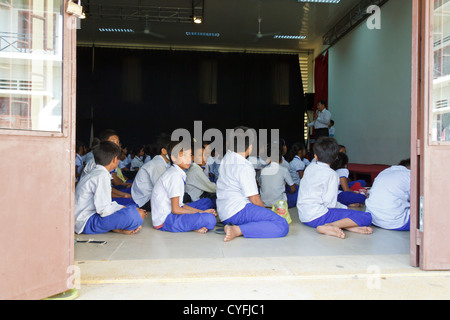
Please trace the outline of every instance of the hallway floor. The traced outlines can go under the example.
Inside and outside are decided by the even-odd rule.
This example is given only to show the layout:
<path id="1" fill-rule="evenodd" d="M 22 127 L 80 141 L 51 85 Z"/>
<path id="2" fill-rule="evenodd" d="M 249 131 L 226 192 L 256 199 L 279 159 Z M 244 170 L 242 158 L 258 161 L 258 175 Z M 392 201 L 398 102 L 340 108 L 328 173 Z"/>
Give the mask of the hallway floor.
<path id="1" fill-rule="evenodd" d="M 450 271 L 438 272 L 425 272 L 409 266 L 409 232 L 395 232 L 374 228 L 374 233 L 370 236 L 346 232 L 347 238 L 343 240 L 318 234 L 315 229 L 306 227 L 299 222 L 296 208 L 289 210 L 293 220 L 288 236 L 280 239 L 251 239 L 237 238 L 228 243 L 223 242 L 224 236 L 211 231 L 206 234 L 194 233 L 174 234 L 153 230 L 151 223 L 151 217 L 147 218 L 142 229 L 138 234 L 129 236 L 112 233 L 100 235 L 74 235 L 79 240 L 107 241 L 105 244 L 91 243 L 75 243 L 75 265 L 80 268 L 81 284 L 78 300 L 142 299 L 155 300 L 260 300 L 329 299 L 448 299 L 450 295 Z"/>

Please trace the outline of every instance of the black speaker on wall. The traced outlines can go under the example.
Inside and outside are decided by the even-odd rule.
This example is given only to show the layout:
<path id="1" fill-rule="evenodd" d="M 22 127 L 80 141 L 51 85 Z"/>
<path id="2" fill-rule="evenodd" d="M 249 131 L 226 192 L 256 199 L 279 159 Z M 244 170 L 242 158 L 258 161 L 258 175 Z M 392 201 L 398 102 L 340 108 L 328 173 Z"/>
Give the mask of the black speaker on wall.
<path id="1" fill-rule="evenodd" d="M 313 93 L 307 93 L 303 96 L 305 96 L 305 100 L 306 108 L 308 111 L 313 111 L 314 109 L 315 98 L 315 94 Z"/>

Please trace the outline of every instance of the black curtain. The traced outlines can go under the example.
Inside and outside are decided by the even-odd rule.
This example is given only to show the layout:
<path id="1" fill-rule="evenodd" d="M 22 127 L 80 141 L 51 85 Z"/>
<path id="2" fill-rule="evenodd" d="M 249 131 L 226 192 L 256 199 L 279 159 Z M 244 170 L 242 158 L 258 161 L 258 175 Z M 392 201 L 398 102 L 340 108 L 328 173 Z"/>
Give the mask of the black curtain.
<path id="1" fill-rule="evenodd" d="M 214 128 L 224 131 L 239 125 L 243 125 L 258 129 L 280 129 L 280 136 L 291 143 L 303 140 L 303 115 L 306 109 L 304 98 L 298 55 L 274 54 L 230 53 L 102 48 L 78 47 L 77 52 L 77 138 L 88 144 L 92 120 L 94 125 L 94 133 L 97 137 L 101 130 L 110 128 L 118 131 L 123 144 L 129 146 L 153 143 L 160 132 L 172 133 L 177 128 L 193 129 L 194 120 L 203 121 L 203 130 Z"/>

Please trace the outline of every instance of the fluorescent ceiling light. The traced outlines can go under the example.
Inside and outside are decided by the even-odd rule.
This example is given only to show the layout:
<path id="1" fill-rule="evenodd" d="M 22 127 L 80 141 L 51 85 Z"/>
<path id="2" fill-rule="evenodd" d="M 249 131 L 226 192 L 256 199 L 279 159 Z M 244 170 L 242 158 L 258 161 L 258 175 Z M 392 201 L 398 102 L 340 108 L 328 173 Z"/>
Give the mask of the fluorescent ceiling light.
<path id="1" fill-rule="evenodd" d="M 301 40 L 306 39 L 306 36 L 289 35 L 274 35 L 274 39 L 280 39 L 295 40 L 293 39 L 297 40 Z"/>
<path id="2" fill-rule="evenodd" d="M 134 31 L 133 29 L 125 28 L 99 28 L 98 30 L 101 32 L 113 32 L 130 33 L 134 33 Z"/>
<path id="3" fill-rule="evenodd" d="M 199 24 L 203 23 L 202 22 L 202 18 L 200 17 L 194 17 L 193 19 L 194 23 Z"/>
<path id="4" fill-rule="evenodd" d="M 195 36 L 212 37 L 220 37 L 220 33 L 203 32 L 186 32 L 186 35 L 189 36 Z"/>
<path id="5" fill-rule="evenodd" d="M 298 2 L 316 3 L 329 3 L 336 4 L 340 2 L 340 0 L 298 0 Z"/>

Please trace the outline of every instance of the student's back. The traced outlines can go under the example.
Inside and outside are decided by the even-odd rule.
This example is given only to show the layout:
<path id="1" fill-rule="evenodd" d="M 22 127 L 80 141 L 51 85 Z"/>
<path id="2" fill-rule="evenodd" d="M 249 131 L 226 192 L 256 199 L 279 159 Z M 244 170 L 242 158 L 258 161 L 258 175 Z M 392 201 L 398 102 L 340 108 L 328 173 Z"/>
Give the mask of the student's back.
<path id="1" fill-rule="evenodd" d="M 154 227 L 157 228 L 162 225 L 167 216 L 171 213 L 172 209 L 171 202 L 171 198 L 178 197 L 179 199 L 179 206 L 183 208 L 183 198 L 185 191 L 185 184 L 186 176 L 185 172 L 176 165 L 173 165 L 167 169 L 156 182 L 151 195 L 152 213 L 152 219 Z"/>
<path id="2" fill-rule="evenodd" d="M 143 165 L 138 172 L 134 180 L 131 190 L 132 197 L 135 202 L 141 207 L 147 203 L 150 200 L 153 188 L 160 177 L 166 170 L 170 165 L 163 159 L 161 155 L 158 155 L 148 162 Z"/>
<path id="3" fill-rule="evenodd" d="M 261 199 L 266 207 L 272 207 L 277 201 L 282 200 L 287 200 L 286 190 L 285 185 L 287 184 L 290 186 L 294 184 L 288 169 L 275 162 L 271 162 L 268 166 L 262 169 L 260 178 L 261 182 L 261 189 L 260 191 Z"/>
<path id="4" fill-rule="evenodd" d="M 366 202 L 367 211 L 372 214 L 373 224 L 382 228 L 389 229 L 395 229 L 400 228 L 406 224 L 410 215 L 410 170 L 404 166 L 394 166 L 383 171 L 376 178 L 370 191 L 370 195 Z"/>
<path id="5" fill-rule="evenodd" d="M 251 201 L 247 198 L 258 193 L 256 182 L 256 174 L 252 164 L 242 156 L 237 153 L 230 151 L 228 151 L 222 161 L 219 170 L 219 178 L 217 182 L 217 210 L 222 221 L 228 218 L 243 209 Z"/>
<path id="6" fill-rule="evenodd" d="M 340 206 L 337 201 L 338 187 L 338 183 L 339 179 L 337 173 L 325 163 L 319 162 L 312 162 L 306 169 L 299 190 L 298 201 L 297 206 L 301 222 L 309 222 L 325 214 L 328 210 L 328 208 L 345 207 L 346 206 Z"/>

